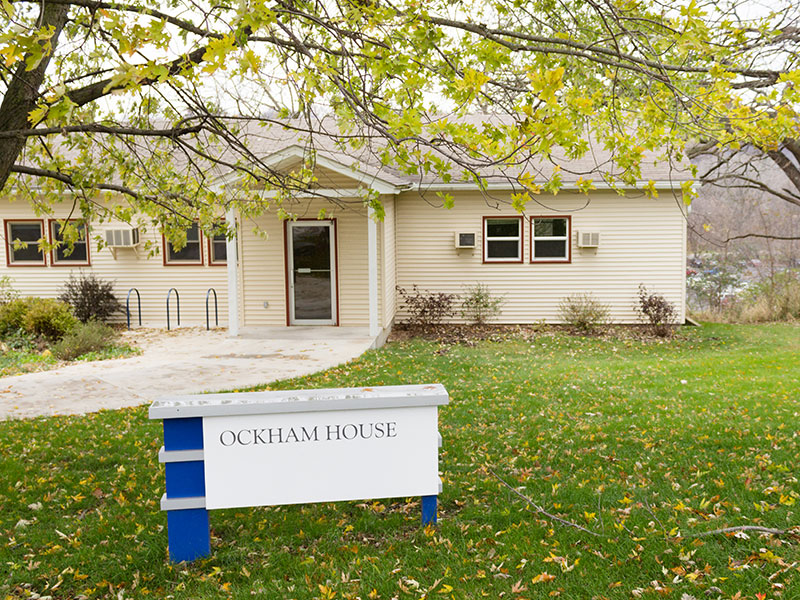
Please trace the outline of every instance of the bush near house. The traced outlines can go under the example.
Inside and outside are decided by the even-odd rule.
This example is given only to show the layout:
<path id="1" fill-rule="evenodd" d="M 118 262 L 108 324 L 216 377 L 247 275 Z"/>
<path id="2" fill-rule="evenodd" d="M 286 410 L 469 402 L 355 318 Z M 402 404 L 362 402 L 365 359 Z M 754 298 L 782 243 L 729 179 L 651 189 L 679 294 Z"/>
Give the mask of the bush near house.
<path id="1" fill-rule="evenodd" d="M 5 275 L 0 278 L 0 306 L 6 304 L 19 296 L 17 290 L 13 287 L 11 278 L 9 276 Z"/>
<path id="2" fill-rule="evenodd" d="M 99 279 L 93 274 L 82 273 L 76 279 L 72 274 L 66 283 L 59 299 L 71 305 L 76 318 L 85 323 L 91 320 L 105 322 L 113 315 L 123 310 L 122 305 L 113 293 L 113 283 Z"/>
<path id="3" fill-rule="evenodd" d="M 0 340 L 19 332 L 24 332 L 24 320 L 32 305 L 35 299 L 28 297 L 23 297 L 10 300 L 0 306 Z"/>
<path id="4" fill-rule="evenodd" d="M 0 306 L 0 338 L 15 334 L 21 331 L 34 338 L 40 337 L 52 342 L 60 339 L 76 322 L 69 305 L 54 299 L 26 297 L 14 299 Z"/>
<path id="5" fill-rule="evenodd" d="M 56 365 L 56 358 L 69 361 L 89 357 L 93 359 L 114 358 L 132 354 L 136 350 L 125 344 L 115 345 L 116 333 L 112 328 L 93 320 L 82 323 L 75 317 L 69 304 L 56 299 L 27 297 L 20 298 L 12 291 L 0 290 L 0 376 L 16 375 L 20 373 L 48 368 Z M 9 299 L 3 302 L 4 297 Z"/>
<path id="6" fill-rule="evenodd" d="M 117 334 L 110 326 L 96 321 L 89 321 L 85 323 L 80 322 L 76 325 L 58 342 L 52 346 L 52 352 L 58 359 L 67 361 L 74 360 L 90 352 L 99 352 L 112 346 Z"/>
<path id="7" fill-rule="evenodd" d="M 435 292 L 419 289 L 415 283 L 410 291 L 398 286 L 396 288 L 401 298 L 403 308 L 409 315 L 407 325 L 429 328 L 440 324 L 446 318 L 451 317 L 455 314 L 454 305 L 457 295 L 440 292 Z"/>
<path id="8" fill-rule="evenodd" d="M 77 321 L 69 305 L 61 301 L 48 298 L 33 298 L 23 318 L 23 326 L 26 332 L 33 336 L 43 338 L 50 342 L 55 342 L 63 338 L 65 334 L 74 327 Z"/>
<path id="9" fill-rule="evenodd" d="M 595 299 L 591 293 L 586 293 L 570 295 L 559 303 L 559 312 L 563 321 L 583 333 L 594 333 L 600 326 L 608 323 L 609 313 L 609 307 Z"/>
<path id="10" fill-rule="evenodd" d="M 500 314 L 501 308 L 505 301 L 505 297 L 499 297 L 492 294 L 488 286 L 481 283 L 478 283 L 472 286 L 467 286 L 462 296 L 461 309 L 461 316 L 469 322 L 478 325 L 482 325 Z"/>
<path id="11" fill-rule="evenodd" d="M 653 334 L 660 337 L 668 337 L 673 333 L 677 312 L 675 306 L 662 295 L 655 293 L 649 292 L 643 284 L 640 284 L 638 291 L 638 302 L 635 306 L 635 309 L 645 323 L 646 322 Z"/>

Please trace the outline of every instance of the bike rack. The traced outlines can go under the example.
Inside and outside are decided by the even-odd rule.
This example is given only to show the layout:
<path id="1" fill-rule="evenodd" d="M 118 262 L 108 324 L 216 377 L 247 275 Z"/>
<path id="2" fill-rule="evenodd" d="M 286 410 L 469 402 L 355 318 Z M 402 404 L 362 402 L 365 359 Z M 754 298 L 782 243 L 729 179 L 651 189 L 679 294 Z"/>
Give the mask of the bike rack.
<path id="1" fill-rule="evenodd" d="M 166 301 L 167 317 L 167 329 L 170 330 L 170 315 L 169 304 L 171 293 L 174 291 L 176 295 L 177 317 L 177 325 L 180 326 L 180 303 L 179 294 L 177 289 L 173 287 L 168 292 Z"/>
<path id="2" fill-rule="evenodd" d="M 141 298 L 138 289 L 134 288 L 130 288 L 127 294 L 126 303 L 126 311 L 127 329 L 130 330 L 131 329 L 130 320 L 130 300 L 131 292 L 136 292 L 138 308 L 138 324 L 141 328 L 142 324 L 141 305 Z"/>
<path id="3" fill-rule="evenodd" d="M 215 327 L 219 327 L 218 312 L 218 303 L 217 294 L 214 288 L 209 288 L 206 295 L 205 309 L 206 311 L 206 320 L 207 330 L 210 330 L 209 311 L 209 298 L 212 291 L 214 295 L 215 309 Z"/>

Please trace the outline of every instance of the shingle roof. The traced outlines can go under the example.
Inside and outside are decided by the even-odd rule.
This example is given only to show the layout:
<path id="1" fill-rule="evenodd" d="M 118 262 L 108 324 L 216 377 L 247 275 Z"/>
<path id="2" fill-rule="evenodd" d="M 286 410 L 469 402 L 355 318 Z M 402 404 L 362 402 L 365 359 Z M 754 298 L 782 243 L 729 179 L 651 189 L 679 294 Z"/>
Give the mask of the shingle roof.
<path id="1" fill-rule="evenodd" d="M 382 164 L 379 157 L 384 147 L 377 139 L 372 141 L 367 137 L 366 142 L 356 148 L 340 143 L 347 138 L 339 133 L 331 119 L 321 119 L 313 125 L 318 131 L 312 134 L 297 130 L 308 126 L 305 122 L 287 121 L 285 127 L 276 124 L 266 127 L 249 125 L 241 133 L 250 152 L 262 159 L 278 154 L 293 146 L 340 163 L 346 167 L 400 187 L 427 186 L 441 182 L 434 174 L 406 174 L 391 165 Z M 624 170 L 615 162 L 613 154 L 591 138 L 588 143 L 589 150 L 579 158 L 569 158 L 562 149 L 555 147 L 550 157 L 530 156 L 514 164 L 499 166 L 483 166 L 478 173 L 490 183 L 508 182 L 527 172 L 535 181 L 542 182 L 550 178 L 556 168 L 560 169 L 562 182 L 568 185 L 573 184 L 580 178 L 601 181 L 604 174 L 619 177 Z M 687 161 L 683 164 L 672 164 L 657 152 L 644 152 L 639 180 L 677 183 L 692 179 Z M 479 125 L 485 120 L 493 120 L 492 116 L 475 114 L 466 119 L 472 124 Z M 453 166 L 452 173 L 453 181 L 461 181 L 462 169 L 450 161 Z"/>

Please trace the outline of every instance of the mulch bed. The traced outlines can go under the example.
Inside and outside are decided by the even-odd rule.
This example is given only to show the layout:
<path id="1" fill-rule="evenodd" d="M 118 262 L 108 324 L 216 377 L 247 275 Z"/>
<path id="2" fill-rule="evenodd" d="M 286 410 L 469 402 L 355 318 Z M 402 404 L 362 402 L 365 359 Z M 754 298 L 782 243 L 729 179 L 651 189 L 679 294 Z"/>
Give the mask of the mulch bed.
<path id="1" fill-rule="evenodd" d="M 564 334 L 580 337 L 591 337 L 603 339 L 626 339 L 647 342 L 663 342 L 669 338 L 654 335 L 649 327 L 642 325 L 605 325 L 588 332 L 567 325 L 553 324 L 510 325 L 485 324 L 481 325 L 467 324 L 441 324 L 424 326 L 401 323 L 394 327 L 388 339 L 389 342 L 405 341 L 416 338 L 437 341 L 443 344 L 456 344 L 473 345 L 480 341 L 504 341 L 510 339 L 531 339 L 537 337 Z M 677 332 L 680 328 L 676 326 L 672 332 Z"/>

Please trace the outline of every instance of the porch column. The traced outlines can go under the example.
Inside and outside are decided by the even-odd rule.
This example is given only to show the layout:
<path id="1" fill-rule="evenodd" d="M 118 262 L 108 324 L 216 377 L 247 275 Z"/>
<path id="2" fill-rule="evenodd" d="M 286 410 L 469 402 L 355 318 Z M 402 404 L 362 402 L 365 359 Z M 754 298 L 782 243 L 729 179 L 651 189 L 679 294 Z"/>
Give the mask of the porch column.
<path id="1" fill-rule="evenodd" d="M 226 222 L 229 228 L 233 229 L 235 236 L 227 238 L 226 243 L 227 260 L 228 314 L 228 324 L 229 336 L 237 336 L 239 332 L 238 263 L 238 229 L 235 210 L 229 209 L 226 214 Z"/>
<path id="2" fill-rule="evenodd" d="M 368 273 L 369 319 L 369 335 L 376 338 L 380 333 L 378 309 L 378 245 L 377 224 L 375 220 L 374 210 L 369 206 L 368 213 Z"/>

